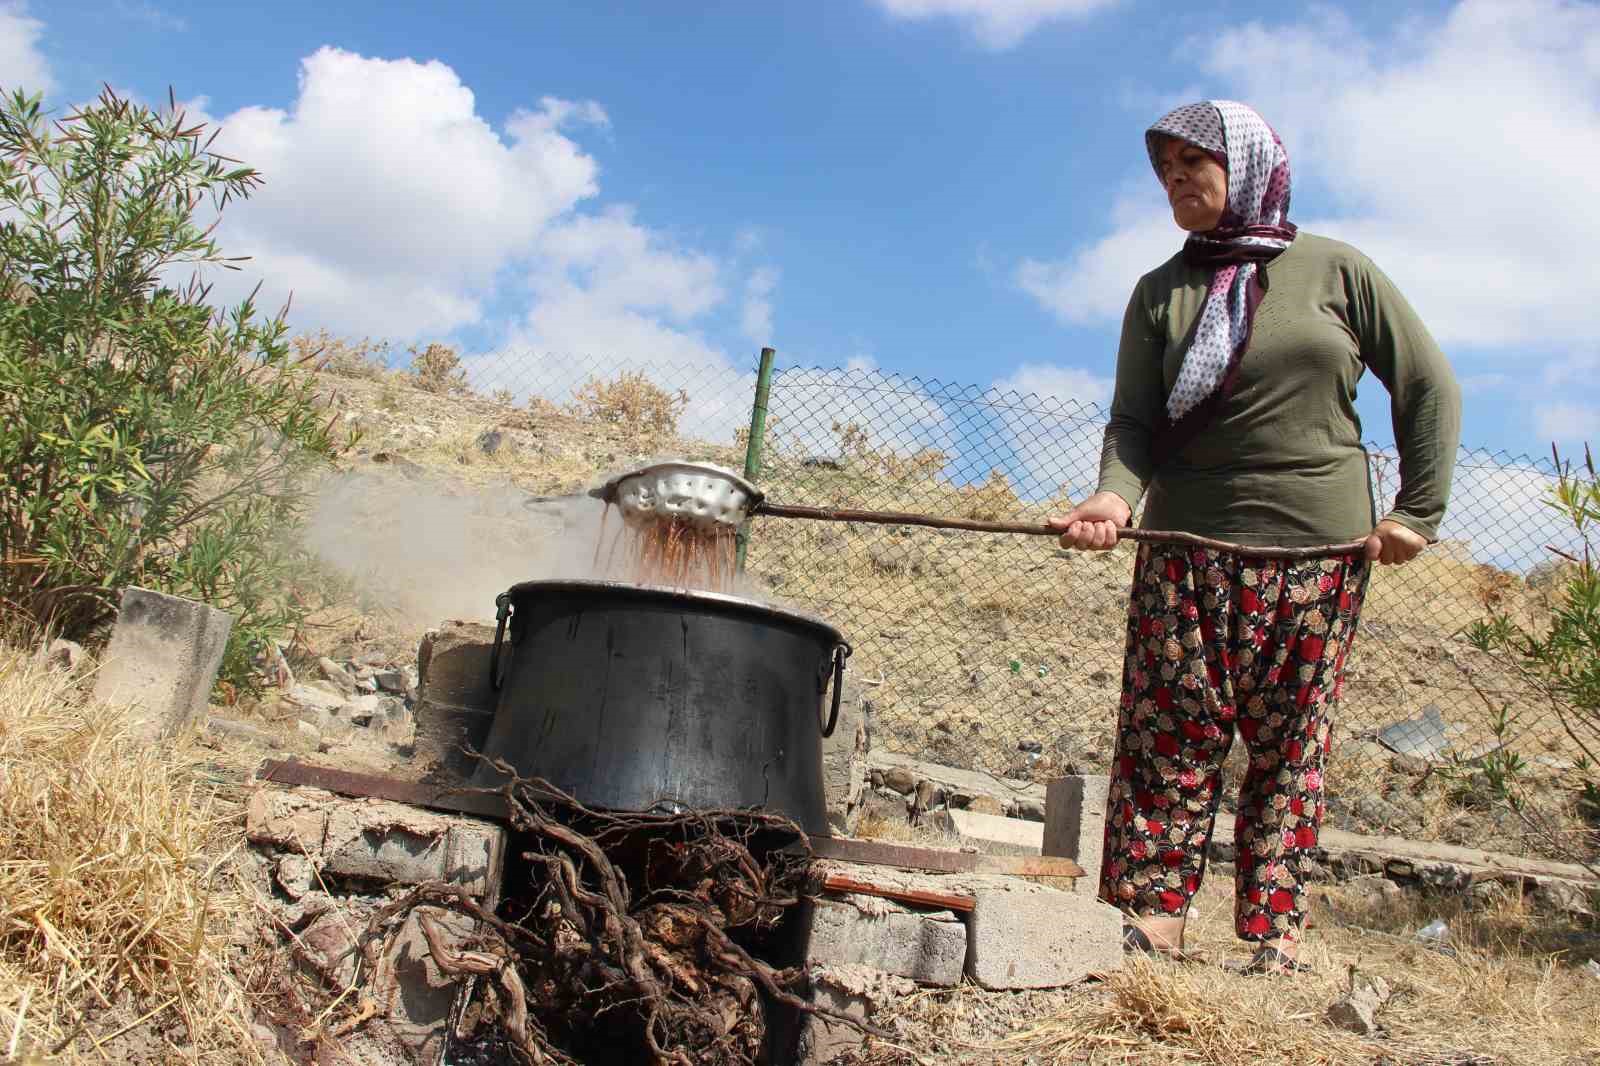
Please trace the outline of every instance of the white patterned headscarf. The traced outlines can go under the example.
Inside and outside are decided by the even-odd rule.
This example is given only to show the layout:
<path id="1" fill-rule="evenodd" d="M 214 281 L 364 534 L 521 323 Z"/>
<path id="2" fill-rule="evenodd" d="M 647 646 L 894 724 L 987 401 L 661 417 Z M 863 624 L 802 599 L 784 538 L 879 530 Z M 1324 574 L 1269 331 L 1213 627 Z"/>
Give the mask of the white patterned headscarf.
<path id="1" fill-rule="evenodd" d="M 1297 230 L 1287 219 L 1290 199 L 1290 174 L 1288 156 L 1278 136 L 1254 109 L 1235 101 L 1217 100 L 1186 105 L 1167 114 L 1146 131 L 1147 149 L 1159 179 L 1159 152 L 1164 138 L 1176 138 L 1201 148 L 1225 166 L 1228 177 L 1227 205 L 1216 229 L 1190 236 L 1183 249 L 1186 262 L 1215 269 L 1194 334 L 1166 403 L 1167 426 L 1158 436 L 1158 450 L 1170 456 L 1206 424 L 1220 401 L 1226 397 L 1249 340 L 1254 313 L 1261 296 L 1260 264 L 1270 261 L 1291 244 Z"/>

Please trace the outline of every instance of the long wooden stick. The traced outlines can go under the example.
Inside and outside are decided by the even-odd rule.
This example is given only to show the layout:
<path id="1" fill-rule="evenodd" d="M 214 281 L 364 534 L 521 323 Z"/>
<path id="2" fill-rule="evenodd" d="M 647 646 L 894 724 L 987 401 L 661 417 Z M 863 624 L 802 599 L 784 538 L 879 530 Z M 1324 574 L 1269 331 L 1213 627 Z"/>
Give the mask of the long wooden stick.
<path id="1" fill-rule="evenodd" d="M 1060 536 L 1062 531 L 1041 523 L 1006 522 L 932 516 L 909 513 L 781 504 L 762 501 L 751 514 L 812 520 L 919 526 L 996 533 Z M 1157 543 L 1179 544 L 1248 556 L 1299 559 L 1355 554 L 1364 550 L 1364 539 L 1344 543 L 1308 546 L 1244 545 L 1183 532 L 1122 528 L 1117 530 L 1118 539 Z"/>

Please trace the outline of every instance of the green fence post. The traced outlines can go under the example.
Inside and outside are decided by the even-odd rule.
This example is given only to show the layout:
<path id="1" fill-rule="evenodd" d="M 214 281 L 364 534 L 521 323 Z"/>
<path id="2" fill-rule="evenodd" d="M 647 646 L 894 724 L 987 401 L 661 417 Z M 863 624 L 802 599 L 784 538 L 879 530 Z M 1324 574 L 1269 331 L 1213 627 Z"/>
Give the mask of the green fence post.
<path id="1" fill-rule="evenodd" d="M 775 357 L 775 350 L 764 346 L 761 350 L 755 394 L 752 408 L 743 475 L 746 480 L 756 484 L 760 476 L 763 457 L 763 448 L 772 371 Z M 742 573 L 744 569 L 750 530 L 748 519 L 741 524 L 737 534 L 736 559 L 737 570 Z"/>

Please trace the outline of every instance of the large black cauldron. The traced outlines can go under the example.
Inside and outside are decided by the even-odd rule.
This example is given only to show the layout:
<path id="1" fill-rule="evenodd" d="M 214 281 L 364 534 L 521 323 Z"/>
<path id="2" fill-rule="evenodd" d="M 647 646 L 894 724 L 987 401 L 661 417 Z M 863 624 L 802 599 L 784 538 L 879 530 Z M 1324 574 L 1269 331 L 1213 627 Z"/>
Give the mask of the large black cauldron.
<path id="1" fill-rule="evenodd" d="M 500 696 L 484 751 L 511 764 L 524 777 L 542 777 L 590 806 L 619 810 L 762 807 L 791 817 L 809 832 L 827 832 L 820 742 L 833 728 L 849 646 L 836 629 L 817 618 L 733 596 L 602 581 L 563 580 L 522 582 L 500 597 L 501 627 L 492 668 Z M 473 784 L 492 787 L 504 782 L 501 774 L 481 763 Z M 829 718 L 822 717 L 830 686 Z"/>

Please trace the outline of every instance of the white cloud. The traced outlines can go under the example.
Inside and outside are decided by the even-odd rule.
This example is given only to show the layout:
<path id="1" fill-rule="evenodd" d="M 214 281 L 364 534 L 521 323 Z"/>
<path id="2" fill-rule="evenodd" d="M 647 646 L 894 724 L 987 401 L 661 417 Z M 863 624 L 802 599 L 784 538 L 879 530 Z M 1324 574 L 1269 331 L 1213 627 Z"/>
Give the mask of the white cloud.
<path id="1" fill-rule="evenodd" d="M 1404 21 L 1382 38 L 1364 38 L 1344 17 L 1329 13 L 1287 25 L 1248 24 L 1184 46 L 1178 57 L 1198 56 L 1212 95 L 1248 100 L 1284 135 L 1300 187 L 1311 181 L 1328 190 L 1336 209 L 1328 218 L 1297 219 L 1305 228 L 1354 243 L 1395 279 L 1444 346 L 1587 342 L 1592 334 L 1592 294 L 1600 288 L 1600 212 L 1590 192 L 1600 152 L 1600 7 L 1553 0 L 1465 0 L 1441 22 Z M 1145 170 L 1136 177 L 1149 186 L 1148 198 L 1119 195 L 1111 234 L 1057 263 L 1024 263 L 1018 281 L 1045 306 L 1073 321 L 1113 318 L 1137 276 L 1166 257 L 1152 245 L 1164 218 L 1155 181 Z M 1165 220 L 1171 249 L 1180 234 Z"/>
<path id="2" fill-rule="evenodd" d="M 1048 500 L 1063 491 L 1073 499 L 1082 499 L 1095 488 L 1104 427 L 1104 409 L 1110 399 L 1115 382 L 1083 368 L 1046 364 L 1024 364 L 1005 378 L 996 381 L 984 395 L 984 404 L 996 415 L 1012 458 L 1007 465 L 1020 496 L 1029 500 Z"/>
<path id="3" fill-rule="evenodd" d="M 1541 438 L 1565 444 L 1600 441 L 1600 409 L 1594 406 L 1572 403 L 1543 404 L 1535 410 L 1537 432 Z"/>
<path id="4" fill-rule="evenodd" d="M 48 62 L 37 46 L 44 30 L 44 23 L 28 15 L 28 5 L 18 0 L 10 3 L 0 2 L 0 88 L 10 91 L 20 89 L 30 93 L 51 93 L 55 85 Z"/>
<path id="5" fill-rule="evenodd" d="M 344 331 L 406 338 L 444 333 L 477 320 L 498 272 L 532 253 L 543 229 L 598 192 L 596 162 L 562 131 L 573 123 L 603 124 L 607 117 L 598 104 L 544 98 L 538 110 L 515 112 L 499 131 L 477 114 L 473 93 L 444 63 L 375 59 L 325 47 L 302 61 L 299 95 L 289 111 L 249 106 L 222 119 L 217 149 L 261 170 L 266 183 L 251 199 L 230 205 L 220 234 L 225 253 L 253 256 L 238 279 L 224 279 L 220 296 L 236 296 L 245 282 L 267 278 L 264 296 L 271 304 L 293 289 L 297 320 Z"/>
<path id="6" fill-rule="evenodd" d="M 755 344 L 770 346 L 773 340 L 773 310 L 771 297 L 776 287 L 779 275 L 775 268 L 763 267 L 752 272 L 746 280 L 744 304 L 741 313 L 741 329 L 745 338 Z"/>
<path id="7" fill-rule="evenodd" d="M 1108 236 L 1083 246 L 1068 259 L 1057 261 L 1024 260 L 1016 267 L 1015 280 L 1020 288 L 1063 321 L 1075 324 L 1120 321 L 1136 279 L 1172 256 L 1181 246 L 1181 238 L 1152 178 L 1148 183 L 1151 191 L 1144 195 L 1131 184 L 1116 198 L 1110 213 L 1116 229 Z"/>
<path id="8" fill-rule="evenodd" d="M 994 50 L 1003 50 L 1014 46 L 1035 29 L 1048 22 L 1083 17 L 1115 4 L 1119 0 L 877 0 L 892 15 L 906 19 L 955 18 L 965 23 L 981 45 Z"/>

